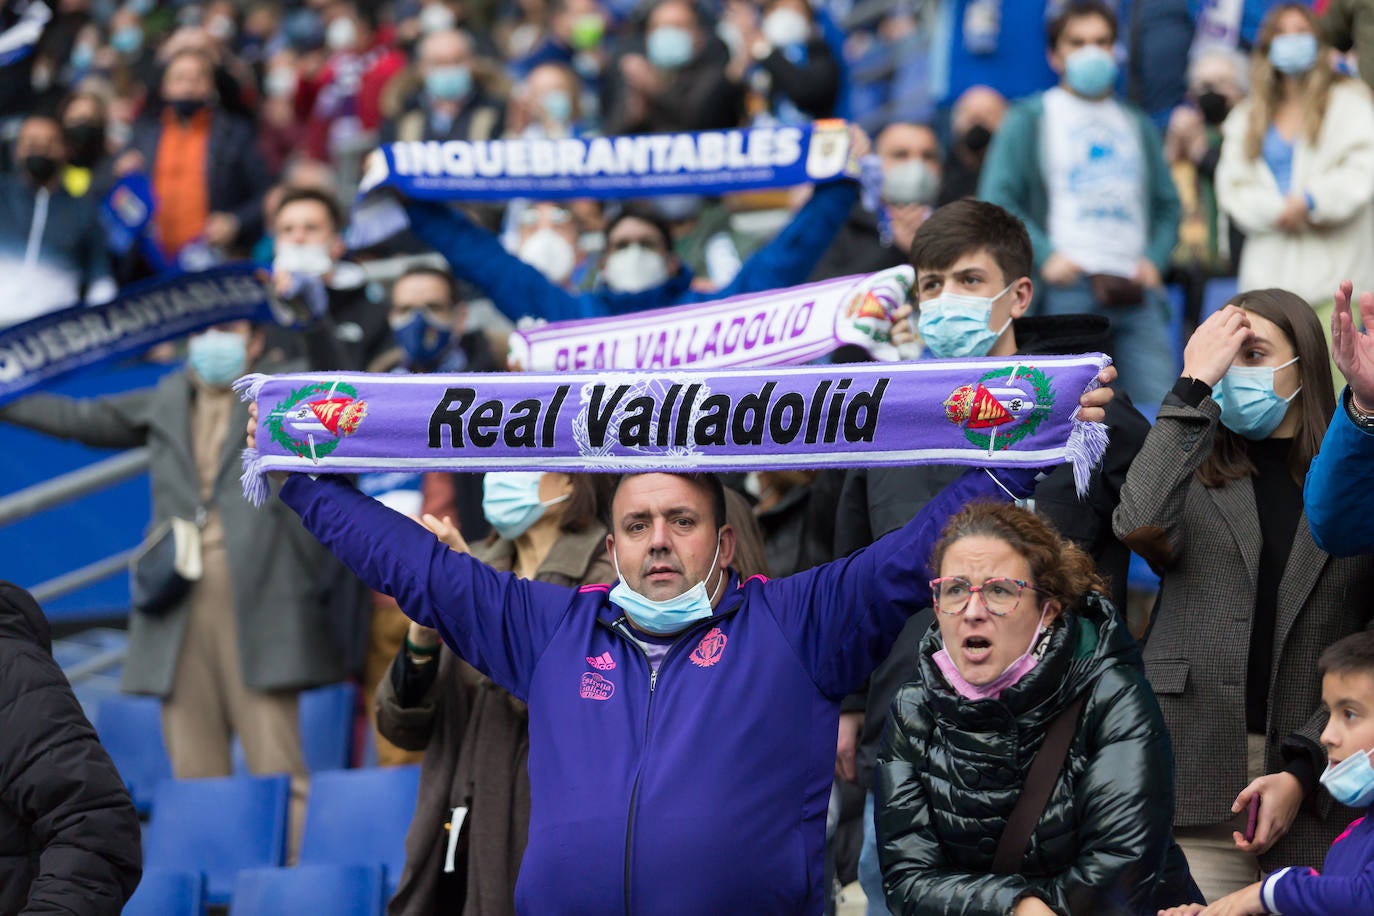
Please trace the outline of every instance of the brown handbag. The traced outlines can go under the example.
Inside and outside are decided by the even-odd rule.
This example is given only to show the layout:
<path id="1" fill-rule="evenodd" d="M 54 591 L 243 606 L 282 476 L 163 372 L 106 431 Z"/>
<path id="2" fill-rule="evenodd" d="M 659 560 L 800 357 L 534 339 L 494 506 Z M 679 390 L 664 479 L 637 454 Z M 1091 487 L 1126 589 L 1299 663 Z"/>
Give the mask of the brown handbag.
<path id="1" fill-rule="evenodd" d="M 1043 814 L 1051 793 L 1065 762 L 1085 699 L 1081 694 L 1051 722 L 1041 746 L 1032 763 L 1021 792 L 998 841 L 991 868 L 992 874 L 1009 875 L 1018 873 L 1033 832 Z"/>
<path id="2" fill-rule="evenodd" d="M 1139 305 L 1145 300 L 1145 289 L 1142 284 L 1132 279 L 1109 274 L 1093 274 L 1088 277 L 1091 292 L 1097 303 L 1108 308 L 1115 308 Z"/>

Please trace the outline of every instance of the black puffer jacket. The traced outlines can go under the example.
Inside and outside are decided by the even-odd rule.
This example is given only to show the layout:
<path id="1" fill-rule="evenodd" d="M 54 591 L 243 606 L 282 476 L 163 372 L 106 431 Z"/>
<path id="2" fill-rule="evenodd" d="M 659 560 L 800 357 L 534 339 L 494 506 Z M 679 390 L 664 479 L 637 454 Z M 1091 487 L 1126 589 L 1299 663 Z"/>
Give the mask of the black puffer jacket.
<path id="1" fill-rule="evenodd" d="M 898 692 L 885 733 L 876 776 L 879 847 L 888 904 L 896 914 L 1009 915 L 1018 899 L 1037 895 L 1058 913 L 1091 916 L 1120 913 L 1154 913 L 1157 907 L 1189 901 L 1187 867 L 1172 840 L 1173 762 L 1169 739 L 1157 703 L 1142 673 L 1138 649 L 1108 601 L 1094 596 L 1054 626 L 1040 664 L 997 700 L 966 701 L 953 692 L 931 656 L 943 645 L 934 626 L 922 641 L 915 678 Z M 997 842 L 1050 722 L 1079 694 L 1087 696 L 1063 770 L 1033 836 L 1019 875 L 989 875 Z M 1170 890 L 1161 885 L 1171 875 Z"/>
<path id="2" fill-rule="evenodd" d="M 140 827 L 129 794 L 52 655 L 48 624 L 34 599 L 22 588 L 0 581 L 0 914 L 78 914 L 92 916 L 119 914 L 141 876 Z"/>

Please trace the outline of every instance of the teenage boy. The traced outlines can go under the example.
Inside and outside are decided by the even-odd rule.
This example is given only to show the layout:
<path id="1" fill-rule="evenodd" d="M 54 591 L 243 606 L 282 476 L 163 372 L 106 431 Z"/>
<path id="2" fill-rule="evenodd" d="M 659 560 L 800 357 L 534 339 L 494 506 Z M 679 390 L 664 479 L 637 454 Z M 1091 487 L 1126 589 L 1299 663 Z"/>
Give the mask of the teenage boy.
<path id="1" fill-rule="evenodd" d="M 1285 916 L 1327 916 L 1331 914 L 1374 913 L 1374 819 L 1367 814 L 1347 826 L 1334 841 L 1325 858 L 1321 874 L 1306 868 L 1284 868 L 1206 907 L 1196 904 L 1160 911 L 1160 916 L 1256 916 L 1281 913 Z M 1374 632 L 1359 631 L 1330 645 L 1319 658 L 1323 705 L 1330 718 L 1320 737 L 1328 757 L 1328 766 L 1320 781 L 1335 800 L 1350 807 L 1369 808 L 1374 802 L 1374 677 Z M 1243 811 L 1249 800 L 1243 791 L 1233 810 Z"/>
<path id="2" fill-rule="evenodd" d="M 1107 344 L 1108 320 L 1094 315 L 1024 317 L 1033 297 L 1031 240 L 1022 221 L 1000 206 L 966 198 L 940 207 L 917 229 L 911 249 L 920 333 L 931 355 L 938 358 L 1064 354 L 1103 350 Z M 1057 468 L 1035 487 L 1033 507 L 1093 557 L 1104 577 L 1112 583 L 1112 598 L 1118 608 L 1124 608 L 1129 552 L 1113 535 L 1111 520 L 1126 473 L 1150 426 L 1126 398 L 1116 397 L 1105 412 L 1111 438 L 1103 462 L 1093 474 L 1086 499 L 1078 499 L 1071 468 Z M 928 465 L 915 467 L 856 469 L 846 473 L 836 520 L 836 554 L 843 557 L 906 523 L 962 470 L 953 466 Z M 874 673 L 866 696 L 852 696 L 843 704 L 837 755 L 837 775 L 868 788 L 882 725 L 896 688 L 908 678 L 911 657 L 931 618 L 926 611 L 910 619 L 886 661 Z M 865 849 L 860 861 L 860 876 L 870 900 L 883 900 L 871 815 L 865 819 Z M 894 312 L 893 342 L 911 344 L 910 304 Z"/>

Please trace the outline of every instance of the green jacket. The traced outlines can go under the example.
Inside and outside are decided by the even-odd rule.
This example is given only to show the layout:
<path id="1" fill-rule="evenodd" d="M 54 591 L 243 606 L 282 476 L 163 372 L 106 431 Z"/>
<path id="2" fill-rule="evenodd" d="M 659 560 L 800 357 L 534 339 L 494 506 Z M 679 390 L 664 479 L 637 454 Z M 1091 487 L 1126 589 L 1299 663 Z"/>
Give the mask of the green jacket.
<path id="1" fill-rule="evenodd" d="M 876 774 L 879 851 L 889 909 L 903 916 L 1003 916 L 1023 897 L 1038 896 L 1060 915 L 1144 914 L 1188 901 L 1192 889 L 1181 853 L 1172 841 L 1173 760 L 1169 737 L 1159 707 L 1141 670 L 1139 650 L 1109 601 L 1094 595 L 1054 627 L 1040 663 L 998 699 L 968 701 L 954 692 L 932 658 L 942 643 L 934 626 L 922 642 L 911 681 L 896 694 L 886 728 Z M 1051 721 L 1080 694 L 1087 695 L 1066 760 L 1016 875 L 989 874 L 996 845 Z"/>
<path id="2" fill-rule="evenodd" d="M 1044 99 L 1042 93 L 1027 98 L 1009 109 L 988 151 L 979 181 L 978 198 L 1001 206 L 1018 216 L 1026 225 L 1034 247 L 1034 265 L 1037 270 L 1054 250 L 1048 234 L 1049 196 L 1044 177 L 1040 129 L 1044 112 Z M 1146 255 L 1163 274 L 1167 269 L 1176 240 L 1180 213 L 1180 203 L 1164 156 L 1158 130 L 1143 112 L 1123 100 L 1117 100 L 1137 123 L 1141 145 L 1142 160 L 1148 168 L 1143 190 L 1148 218 Z"/>

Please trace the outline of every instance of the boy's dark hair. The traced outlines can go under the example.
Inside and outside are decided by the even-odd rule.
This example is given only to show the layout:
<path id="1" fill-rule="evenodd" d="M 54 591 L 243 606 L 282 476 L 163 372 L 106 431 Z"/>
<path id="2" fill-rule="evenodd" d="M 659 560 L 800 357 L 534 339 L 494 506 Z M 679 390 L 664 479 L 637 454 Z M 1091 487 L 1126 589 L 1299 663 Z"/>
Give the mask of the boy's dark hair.
<path id="1" fill-rule="evenodd" d="M 628 218 L 634 218 L 651 224 L 662 238 L 667 253 L 672 255 L 674 248 L 672 232 L 668 222 L 654 210 L 649 207 L 639 203 L 632 203 L 627 205 L 606 224 L 606 233 L 608 237 L 621 222 Z"/>
<path id="2" fill-rule="evenodd" d="M 1112 8 L 1100 0 L 1070 0 L 1047 25 L 1047 44 L 1050 51 L 1054 51 L 1065 28 L 1070 21 L 1090 16 L 1099 16 L 1109 24 L 1111 31 L 1111 39 L 1114 44 L 1117 39 L 1119 32 L 1118 18 Z"/>
<path id="3" fill-rule="evenodd" d="M 1327 647 L 1319 657 L 1318 665 L 1319 675 L 1365 673 L 1374 675 L 1374 631 L 1363 630 L 1345 637 Z"/>
<path id="4" fill-rule="evenodd" d="M 684 479 L 696 487 L 705 491 L 710 497 L 715 526 L 717 531 L 728 523 L 726 499 L 724 485 L 717 474 L 706 472 L 678 472 L 664 471 Z M 605 504 L 605 512 L 607 516 L 604 520 L 608 531 L 615 533 L 614 519 L 612 515 L 612 503 L 621 483 L 628 477 L 639 474 L 623 474 L 616 477 Z"/>
<path id="5" fill-rule="evenodd" d="M 326 209 L 332 226 L 335 232 L 342 232 L 344 219 L 341 208 L 336 198 L 332 195 L 316 188 L 299 187 L 285 189 L 273 214 L 274 221 L 286 207 L 294 203 L 305 201 L 317 202 Z"/>
<path id="6" fill-rule="evenodd" d="M 393 285 L 409 277 L 421 276 L 437 278 L 445 284 L 450 306 L 458 305 L 463 300 L 457 281 L 451 272 L 443 268 L 430 264 L 419 263 L 408 266 L 397 278 Z"/>
<path id="7" fill-rule="evenodd" d="M 922 270 L 943 270 L 952 266 L 959 258 L 979 250 L 987 250 L 1003 273 L 1004 284 L 1031 275 L 1033 268 L 1033 253 L 1030 238 L 1021 219 L 996 204 L 966 198 L 949 203 L 936 209 L 915 233 L 910 252 L 910 262 L 919 275 Z"/>

